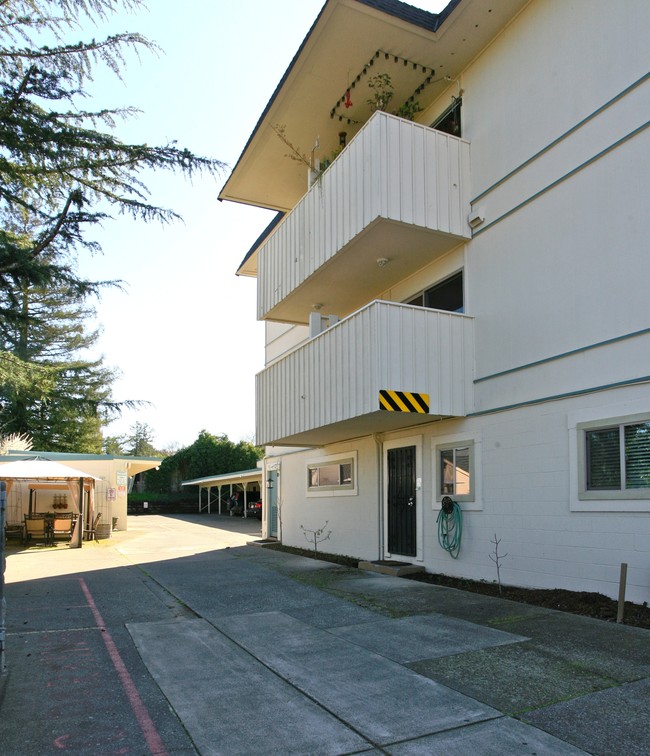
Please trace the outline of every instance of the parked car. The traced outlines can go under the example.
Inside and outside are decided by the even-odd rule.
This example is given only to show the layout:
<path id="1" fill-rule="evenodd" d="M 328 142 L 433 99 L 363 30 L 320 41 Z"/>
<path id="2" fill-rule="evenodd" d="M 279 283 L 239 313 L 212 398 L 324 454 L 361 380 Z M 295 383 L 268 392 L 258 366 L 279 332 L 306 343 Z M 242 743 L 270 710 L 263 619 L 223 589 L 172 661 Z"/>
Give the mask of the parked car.
<path id="1" fill-rule="evenodd" d="M 258 501 L 256 502 L 249 502 L 247 508 L 247 517 L 255 517 L 260 520 L 262 520 L 262 501 Z"/>

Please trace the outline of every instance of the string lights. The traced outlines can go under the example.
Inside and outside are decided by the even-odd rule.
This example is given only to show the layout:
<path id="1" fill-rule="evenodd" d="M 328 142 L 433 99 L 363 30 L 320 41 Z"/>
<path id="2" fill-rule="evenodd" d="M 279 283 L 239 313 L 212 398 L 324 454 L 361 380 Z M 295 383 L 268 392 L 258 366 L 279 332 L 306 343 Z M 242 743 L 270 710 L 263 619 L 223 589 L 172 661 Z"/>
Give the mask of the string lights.
<path id="1" fill-rule="evenodd" d="M 383 55 L 384 60 L 388 61 L 392 60 L 396 65 L 400 63 L 405 67 L 411 67 L 413 71 L 420 71 L 425 77 L 421 84 L 415 89 L 413 93 L 405 102 L 412 103 L 415 99 L 427 86 L 433 82 L 435 75 L 435 69 L 410 60 L 401 56 L 386 52 L 381 50 L 377 50 L 372 58 L 366 63 L 361 71 L 348 86 L 343 94 L 334 106 L 330 111 L 330 119 L 338 118 L 339 122 L 347 122 L 348 125 L 361 123 L 359 121 L 338 112 L 339 108 L 343 106 L 347 109 L 351 107 L 351 92 L 361 80 L 365 77 L 378 59 Z"/>

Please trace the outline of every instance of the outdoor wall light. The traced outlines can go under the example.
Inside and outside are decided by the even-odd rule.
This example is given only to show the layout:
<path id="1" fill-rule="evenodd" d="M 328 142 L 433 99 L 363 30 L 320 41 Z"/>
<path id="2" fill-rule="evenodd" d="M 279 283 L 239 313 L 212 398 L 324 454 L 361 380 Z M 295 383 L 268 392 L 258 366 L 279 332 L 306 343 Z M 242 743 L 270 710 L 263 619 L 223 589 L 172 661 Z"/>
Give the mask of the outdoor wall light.
<path id="1" fill-rule="evenodd" d="M 266 482 L 266 486 L 268 490 L 274 489 L 273 488 L 273 479 L 271 475 L 270 474 Z"/>

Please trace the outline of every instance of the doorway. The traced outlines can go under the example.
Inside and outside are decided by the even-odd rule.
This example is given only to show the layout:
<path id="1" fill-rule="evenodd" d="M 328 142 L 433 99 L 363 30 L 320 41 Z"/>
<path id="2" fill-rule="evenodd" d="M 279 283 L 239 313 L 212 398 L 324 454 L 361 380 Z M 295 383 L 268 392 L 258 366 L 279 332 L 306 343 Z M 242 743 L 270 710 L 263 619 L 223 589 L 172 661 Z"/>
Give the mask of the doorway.
<path id="1" fill-rule="evenodd" d="M 416 445 L 403 447 L 391 448 L 387 450 L 387 537 L 388 551 L 393 554 L 415 557 L 417 553 L 417 510 L 416 487 Z"/>

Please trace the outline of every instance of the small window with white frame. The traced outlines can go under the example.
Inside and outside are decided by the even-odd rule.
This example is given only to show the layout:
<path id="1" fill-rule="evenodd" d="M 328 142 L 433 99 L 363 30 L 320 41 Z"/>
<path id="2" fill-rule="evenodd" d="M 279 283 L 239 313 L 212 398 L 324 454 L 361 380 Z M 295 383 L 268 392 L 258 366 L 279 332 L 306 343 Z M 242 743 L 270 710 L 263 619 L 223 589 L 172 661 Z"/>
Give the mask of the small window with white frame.
<path id="1" fill-rule="evenodd" d="M 578 425 L 579 437 L 579 498 L 629 499 L 634 498 L 650 498 L 650 417 L 642 418 L 635 417 L 606 422 L 591 422 Z"/>
<path id="2" fill-rule="evenodd" d="M 349 455 L 333 456 L 307 462 L 307 491 L 309 495 L 356 494 L 356 488 L 356 455 Z"/>
<path id="3" fill-rule="evenodd" d="M 436 450 L 437 477 L 436 498 L 439 500 L 446 495 L 457 501 L 474 501 L 475 495 L 474 470 L 474 445 L 472 441 L 437 445 Z"/>

